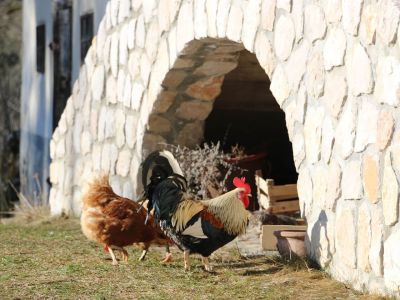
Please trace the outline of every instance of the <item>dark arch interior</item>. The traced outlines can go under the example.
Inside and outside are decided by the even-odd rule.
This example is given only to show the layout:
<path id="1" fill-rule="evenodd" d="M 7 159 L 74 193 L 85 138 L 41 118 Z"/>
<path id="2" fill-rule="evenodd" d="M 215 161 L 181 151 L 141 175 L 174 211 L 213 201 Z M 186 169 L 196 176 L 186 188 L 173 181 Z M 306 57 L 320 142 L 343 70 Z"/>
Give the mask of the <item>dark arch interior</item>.
<path id="1" fill-rule="evenodd" d="M 262 170 L 264 178 L 271 178 L 275 180 L 275 184 L 281 184 L 296 183 L 298 175 L 293 162 L 292 146 L 289 140 L 285 120 L 285 114 L 280 108 L 269 89 L 270 82 L 265 72 L 259 64 L 254 54 L 244 49 L 240 54 L 238 67 L 225 76 L 220 95 L 216 98 L 213 110 L 206 120 L 204 142 L 220 142 L 224 151 L 230 152 L 232 146 L 237 144 L 245 148 L 245 154 L 258 154 L 266 157 L 258 159 L 257 163 Z"/>

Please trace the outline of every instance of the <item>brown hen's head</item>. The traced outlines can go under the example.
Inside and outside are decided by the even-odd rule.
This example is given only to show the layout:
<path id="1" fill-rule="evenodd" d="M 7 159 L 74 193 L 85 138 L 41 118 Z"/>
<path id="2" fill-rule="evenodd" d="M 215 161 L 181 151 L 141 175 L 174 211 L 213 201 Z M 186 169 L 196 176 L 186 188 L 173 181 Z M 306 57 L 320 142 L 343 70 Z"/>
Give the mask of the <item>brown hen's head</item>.
<path id="1" fill-rule="evenodd" d="M 245 182 L 245 177 L 240 178 L 236 177 L 233 180 L 233 184 L 236 185 L 234 186 L 243 190 L 239 192 L 239 198 L 242 202 L 246 210 L 249 205 L 249 197 L 251 194 L 251 190 L 250 185 Z"/>

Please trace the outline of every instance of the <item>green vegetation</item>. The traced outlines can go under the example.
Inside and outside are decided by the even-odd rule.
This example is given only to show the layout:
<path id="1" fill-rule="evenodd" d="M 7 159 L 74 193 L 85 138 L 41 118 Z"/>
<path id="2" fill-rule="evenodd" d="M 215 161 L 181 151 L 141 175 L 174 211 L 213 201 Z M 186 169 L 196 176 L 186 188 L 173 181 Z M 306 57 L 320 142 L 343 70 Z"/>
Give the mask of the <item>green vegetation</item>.
<path id="1" fill-rule="evenodd" d="M 240 258 L 235 248 L 224 248 L 213 254 L 212 261 L 215 270 L 212 274 L 203 271 L 199 256 L 192 255 L 192 269 L 189 273 L 183 270 L 182 254 L 174 247 L 174 258 L 172 264 L 164 265 L 160 263 L 164 255 L 164 248 L 152 248 L 144 262 L 137 262 L 140 250 L 129 248 L 130 256 L 128 264 L 121 263 L 117 266 L 112 266 L 108 254 L 98 245 L 88 241 L 81 233 L 78 220 L 74 219 L 57 219 L 25 224 L 11 223 L 0 225 L 0 299 L 218 299 L 376 299 L 380 298 L 362 295 L 331 279 L 324 272 L 309 268 L 304 260 L 296 261 L 289 264 L 281 259 L 261 257 L 250 259 Z"/>

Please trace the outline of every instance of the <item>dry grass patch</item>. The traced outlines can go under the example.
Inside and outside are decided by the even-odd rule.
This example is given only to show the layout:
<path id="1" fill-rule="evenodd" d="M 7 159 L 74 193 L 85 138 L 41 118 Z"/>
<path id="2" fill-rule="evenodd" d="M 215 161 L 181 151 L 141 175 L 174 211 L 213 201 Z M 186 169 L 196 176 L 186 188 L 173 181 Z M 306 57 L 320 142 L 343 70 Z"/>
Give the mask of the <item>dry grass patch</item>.
<path id="1" fill-rule="evenodd" d="M 97 245 L 88 241 L 80 231 L 79 221 L 75 219 L 48 219 L 34 224 L 19 224 L 14 222 L 0 227 L 0 299 L 177 299 L 359 299 L 380 299 L 360 294 L 329 278 L 324 272 L 310 268 L 304 260 L 288 263 L 278 258 L 261 257 L 250 259 L 241 259 L 235 249 L 223 248 L 215 253 L 211 259 L 215 270 L 212 274 L 203 271 L 199 257 L 193 256 L 192 270 L 184 273 L 182 255 L 177 248 L 173 248 L 174 260 L 169 266 L 160 263 L 164 255 L 164 248 L 152 248 L 145 262 L 137 262 L 140 251 L 130 250 L 129 264 L 120 263 L 117 267 L 112 266 L 108 255 Z"/>

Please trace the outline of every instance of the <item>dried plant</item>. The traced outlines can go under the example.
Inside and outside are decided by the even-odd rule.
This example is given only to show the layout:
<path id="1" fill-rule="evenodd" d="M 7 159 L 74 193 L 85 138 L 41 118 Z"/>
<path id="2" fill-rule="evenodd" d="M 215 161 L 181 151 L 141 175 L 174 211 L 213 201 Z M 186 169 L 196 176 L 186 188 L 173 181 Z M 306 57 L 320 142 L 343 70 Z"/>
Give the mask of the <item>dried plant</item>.
<path id="1" fill-rule="evenodd" d="M 227 154 L 222 151 L 219 142 L 216 144 L 209 144 L 205 143 L 202 147 L 198 146 L 194 149 L 190 149 L 186 147 L 170 145 L 166 145 L 167 149 L 170 150 L 177 159 L 188 182 L 189 189 L 188 194 L 195 199 L 206 199 L 211 198 L 226 192 L 226 184 L 227 180 L 233 171 L 241 170 L 237 165 L 229 162 L 232 157 L 232 154 Z"/>

